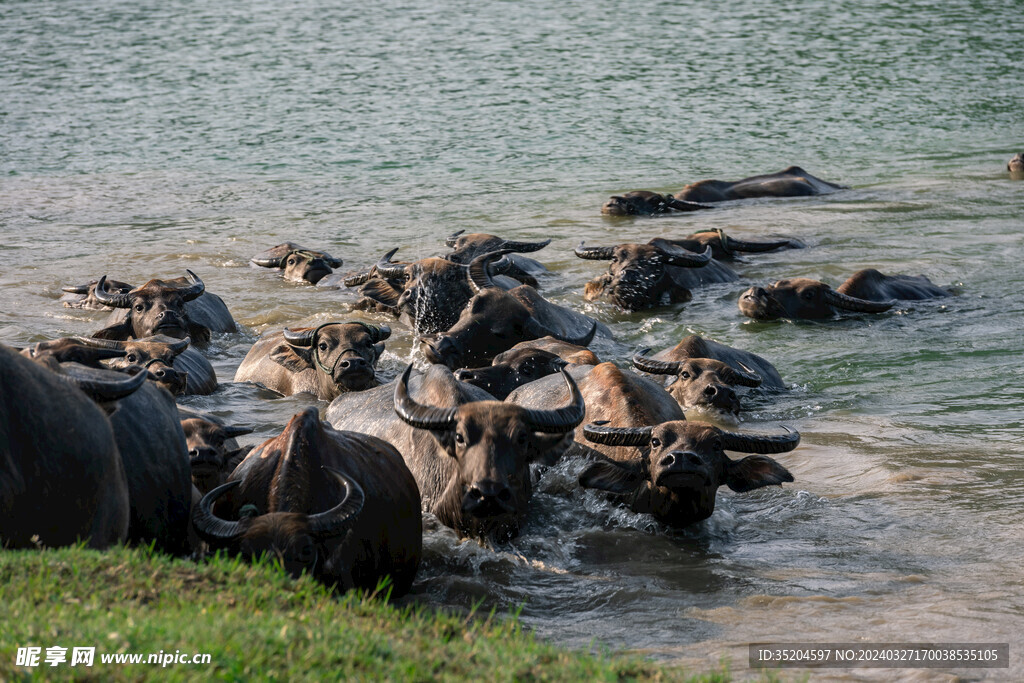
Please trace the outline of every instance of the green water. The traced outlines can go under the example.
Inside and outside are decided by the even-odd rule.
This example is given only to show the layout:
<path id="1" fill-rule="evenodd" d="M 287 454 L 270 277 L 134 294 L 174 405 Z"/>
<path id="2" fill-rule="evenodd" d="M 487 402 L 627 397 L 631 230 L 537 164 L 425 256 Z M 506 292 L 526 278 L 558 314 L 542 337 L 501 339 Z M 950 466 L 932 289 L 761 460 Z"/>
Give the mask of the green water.
<path id="1" fill-rule="evenodd" d="M 1020 2 L 863 3 L 811 0 L 771 3 L 576 2 L 386 3 L 362 7 L 312 2 L 162 3 L 7 2 L 0 5 L 0 340 L 14 345 L 101 328 L 102 315 L 61 308 L 59 287 L 104 275 L 133 282 L 196 271 L 226 301 L 245 332 L 216 338 L 210 353 L 224 387 L 214 395 L 184 402 L 257 427 L 251 443 L 270 437 L 310 400 L 227 383 L 256 335 L 286 325 L 349 317 L 342 293 L 289 284 L 246 263 L 253 254 L 286 239 L 330 251 L 355 269 L 396 245 L 407 258 L 443 253 L 443 236 L 461 228 L 523 239 L 554 238 L 539 256 L 554 272 L 541 283 L 546 296 L 610 323 L 618 338 L 595 345 L 601 358 L 620 362 L 640 344 L 664 349 L 692 331 L 766 356 L 794 388 L 780 397 L 755 399 L 743 427 L 763 431 L 790 424 L 805 437 L 799 450 L 779 457 L 797 479 L 785 488 L 721 495 L 715 517 L 693 530 L 671 534 L 590 494 L 566 496 L 579 467 L 567 462 L 544 475 L 525 534 L 512 545 L 490 551 L 432 530 L 415 598 L 434 604 L 523 606 L 524 621 L 545 637 L 577 646 L 604 642 L 704 664 L 729 656 L 744 671 L 748 641 L 1009 641 L 1019 655 L 1024 610 L 1020 512 L 1024 506 L 1022 324 L 1024 182 L 1005 173 L 1006 159 L 1024 148 L 1023 6 Z M 613 244 L 718 227 L 744 237 L 783 234 L 804 239 L 809 248 L 752 257 L 741 268 L 742 282 L 701 289 L 690 304 L 631 314 L 582 302 L 582 285 L 603 266 L 571 255 L 575 243 Z M 797 275 L 837 283 L 867 266 L 927 276 L 960 292 L 956 299 L 900 305 L 891 313 L 814 324 L 752 323 L 739 315 L 735 300 L 749 285 Z M 853 189 L 822 198 L 738 202 L 715 211 L 655 219 L 603 219 L 597 210 L 610 194 L 635 189 L 671 191 L 700 178 L 736 179 L 794 164 Z M 412 332 L 397 323 L 381 373 L 391 377 L 410 359 Z"/>

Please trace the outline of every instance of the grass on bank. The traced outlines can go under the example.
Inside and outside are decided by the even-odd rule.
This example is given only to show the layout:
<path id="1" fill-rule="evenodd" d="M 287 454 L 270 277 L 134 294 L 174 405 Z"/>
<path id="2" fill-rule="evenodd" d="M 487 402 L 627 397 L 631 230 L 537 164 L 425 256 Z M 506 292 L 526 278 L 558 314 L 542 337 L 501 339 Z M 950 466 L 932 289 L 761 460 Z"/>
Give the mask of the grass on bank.
<path id="1" fill-rule="evenodd" d="M 729 680 L 726 670 L 693 677 L 678 669 L 630 656 L 586 653 L 560 648 L 537 639 L 512 617 L 481 616 L 468 618 L 417 606 L 397 608 L 378 597 L 352 593 L 335 597 L 311 579 L 293 580 L 271 563 L 252 566 L 231 558 L 217 557 L 202 565 L 141 550 L 119 549 L 102 552 L 70 548 L 39 551 L 0 551 L 0 680 L 71 678 L 82 680 L 183 680 L 215 678 L 225 680 L 383 680 L 479 679 L 484 680 Z M 211 654 L 211 664 L 102 664 L 100 654 L 173 652 Z M 17 647 L 42 647 L 41 665 L 33 668 L 16 667 Z M 70 666 L 72 647 L 97 647 L 93 667 Z M 47 647 L 66 646 L 68 661 L 54 668 L 43 664 Z"/>

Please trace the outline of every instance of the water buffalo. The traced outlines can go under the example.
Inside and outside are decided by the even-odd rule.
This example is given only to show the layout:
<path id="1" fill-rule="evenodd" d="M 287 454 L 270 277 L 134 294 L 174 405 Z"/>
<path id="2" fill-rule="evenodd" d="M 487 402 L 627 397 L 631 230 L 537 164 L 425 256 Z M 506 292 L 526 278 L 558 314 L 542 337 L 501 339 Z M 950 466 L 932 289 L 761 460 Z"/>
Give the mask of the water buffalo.
<path id="1" fill-rule="evenodd" d="M 874 269 L 865 269 L 855 273 L 836 290 L 819 281 L 805 278 L 782 279 L 766 288 L 752 287 L 741 295 L 738 304 L 743 315 L 759 320 L 790 319 L 824 319 L 834 317 L 840 311 L 878 313 L 888 311 L 898 300 L 917 300 L 949 296 L 949 292 L 936 286 L 925 276 L 885 275 Z"/>
<path id="2" fill-rule="evenodd" d="M 457 263 L 467 265 L 475 258 L 487 253 L 503 250 L 511 252 L 507 257 L 511 266 L 505 271 L 506 275 L 524 284 L 538 287 L 536 276 L 549 272 L 544 265 L 532 258 L 521 256 L 521 254 L 538 251 L 550 244 L 551 239 L 535 242 L 508 240 L 487 233 L 476 233 L 464 234 L 465 230 L 460 230 L 446 238 L 446 245 L 454 250 L 444 258 Z"/>
<path id="3" fill-rule="evenodd" d="M 681 340 L 676 346 L 659 352 L 647 358 L 644 364 L 651 368 L 651 361 L 665 363 L 662 367 L 666 367 L 692 359 L 711 359 L 723 362 L 737 372 L 756 374 L 761 379 L 761 389 L 782 390 L 786 386 L 778 371 L 769 361 L 758 355 L 694 335 L 689 335 Z M 653 374 L 662 374 L 662 371 L 644 370 Z"/>
<path id="4" fill-rule="evenodd" d="M 453 369 L 460 367 L 477 367 L 488 364 L 494 356 L 522 341 L 550 336 L 572 344 L 587 346 L 597 332 L 610 337 L 612 332 L 605 326 L 586 316 L 548 302 L 532 287 L 523 284 L 506 292 L 495 284 L 487 267 L 488 262 L 504 254 L 500 251 L 478 257 L 468 267 L 469 282 L 477 293 L 462 310 L 457 322 L 444 333 L 420 337 L 421 347 L 429 362 L 444 364 Z"/>
<path id="5" fill-rule="evenodd" d="M 730 433 L 701 422 L 671 421 L 652 426 L 638 427 L 610 427 L 599 424 L 587 424 L 583 430 L 587 439 L 597 444 L 632 449 L 629 458 L 600 458 L 580 474 L 580 486 L 611 492 L 636 512 L 650 514 L 667 525 L 680 528 L 710 517 L 714 511 L 717 489 L 724 484 L 738 493 L 794 480 L 789 471 L 773 459 L 764 455 L 791 451 L 799 444 L 800 436 L 795 431 L 781 435 L 759 435 Z M 756 454 L 734 461 L 725 454 L 726 450 Z"/>
<path id="6" fill-rule="evenodd" d="M 37 343 L 19 351 L 26 358 L 38 361 L 48 357 L 53 359 L 55 363 L 73 362 L 96 368 L 103 368 L 101 361 L 126 356 L 124 349 L 112 348 L 107 340 L 79 337 L 66 337 Z"/>
<path id="7" fill-rule="evenodd" d="M 602 207 L 601 213 L 605 215 L 617 216 L 636 215 L 652 215 L 676 212 L 686 212 L 714 208 L 694 201 L 689 201 L 677 198 L 670 194 L 664 195 L 649 191 L 632 191 L 621 195 L 612 196 Z"/>
<path id="8" fill-rule="evenodd" d="M 736 420 L 740 410 L 740 400 L 733 386 L 758 387 L 763 380 L 752 370 L 737 370 L 722 361 L 705 358 L 692 358 L 675 362 L 657 360 L 647 356 L 651 349 L 647 348 L 633 355 L 632 362 L 637 369 L 652 374 L 674 376 L 673 380 L 666 388 L 684 410 L 694 409 L 728 420 Z"/>
<path id="9" fill-rule="evenodd" d="M 418 333 L 428 334 L 448 330 L 458 319 L 461 311 L 473 296 L 474 291 L 467 275 L 467 267 L 442 258 L 428 258 L 409 263 L 393 263 L 390 259 L 398 249 L 393 249 L 383 256 L 373 268 L 370 276 L 363 280 L 359 292 L 364 298 L 355 305 L 355 309 L 385 310 L 401 317 Z M 503 274 L 512 264 L 506 258 L 487 266 L 494 284 L 504 290 L 519 286 L 520 282 Z"/>
<path id="10" fill-rule="evenodd" d="M 293 417 L 280 435 L 257 446 L 232 474 L 229 481 L 206 494 L 193 512 L 194 529 L 213 549 L 225 548 L 250 559 L 265 555 L 278 559 L 294 577 L 306 571 L 320 581 L 343 590 L 357 588 L 372 591 L 385 576 L 391 577 L 394 597 L 408 591 L 420 561 L 422 549 L 422 529 L 419 492 L 414 478 L 396 448 L 380 439 L 359 433 L 336 430 L 322 423 L 315 408 L 308 408 Z"/>
<path id="11" fill-rule="evenodd" d="M 696 202 L 717 202 L 740 199 L 768 197 L 797 197 L 818 195 L 849 188 L 816 178 L 798 166 L 790 166 L 782 171 L 770 174 L 750 177 L 737 181 L 705 180 L 690 184 L 672 196 L 677 200 Z"/>
<path id="12" fill-rule="evenodd" d="M 214 369 L 210 361 L 194 349 L 189 348 L 190 338 L 178 339 L 161 335 L 124 341 L 112 340 L 95 340 L 125 351 L 124 357 L 108 363 L 109 367 L 123 369 L 131 365 L 138 365 L 146 368 L 151 379 L 164 386 L 174 395 L 207 395 L 216 390 L 218 383 Z"/>
<path id="13" fill-rule="evenodd" d="M 16 549 L 65 546 L 83 540 L 90 548 L 102 549 L 121 542 L 126 538 L 129 516 L 129 499 L 125 472 L 109 418 L 83 390 L 108 396 L 136 390 L 145 379 L 119 377 L 101 382 L 92 378 L 85 379 L 81 391 L 69 377 L 53 372 L 0 344 L 0 524 L 0 548 Z"/>
<path id="14" fill-rule="evenodd" d="M 549 335 L 541 338 L 524 341 L 517 344 L 510 349 L 495 356 L 494 363 L 501 363 L 521 349 L 531 349 L 547 351 L 556 355 L 568 363 L 579 365 L 596 365 L 601 362 L 594 352 L 584 346 L 569 343 L 556 338 Z"/>
<path id="15" fill-rule="evenodd" d="M 139 339 L 159 334 L 180 339 L 188 336 L 195 344 L 209 341 L 211 332 L 234 332 L 238 328 L 222 300 L 214 294 L 205 293 L 205 284 L 189 269 L 186 277 L 168 281 L 154 279 L 125 293 L 114 293 L 106 290 L 106 276 L 101 277 L 94 288 L 93 295 L 100 303 L 119 310 L 113 312 L 108 320 L 108 326 L 92 335 L 98 338 L 121 340 L 132 338 Z"/>
<path id="16" fill-rule="evenodd" d="M 377 385 L 375 374 L 376 364 L 384 349 L 383 341 L 391 335 L 390 327 L 354 322 L 328 322 L 313 328 L 298 328 L 269 333 L 256 342 L 241 363 L 234 378 L 234 382 L 253 382 L 285 396 L 303 392 L 310 393 L 322 400 L 331 400 L 346 391 L 360 391 Z"/>
<path id="17" fill-rule="evenodd" d="M 92 280 L 87 283 L 80 285 L 65 286 L 61 288 L 66 294 L 61 297 L 64 307 L 69 308 L 95 310 L 113 310 L 112 307 L 100 302 L 94 294 L 98 280 Z M 132 290 L 133 286 L 127 283 L 114 280 L 105 280 L 105 288 L 108 293 L 126 294 Z"/>
<path id="18" fill-rule="evenodd" d="M 189 456 L 192 482 L 199 492 L 204 495 L 224 482 L 228 476 L 250 451 L 251 447 L 238 447 L 235 437 L 251 433 L 253 429 L 249 427 L 224 425 L 210 416 L 201 417 L 182 412 L 180 416 Z"/>
<path id="19" fill-rule="evenodd" d="M 568 437 L 584 417 L 584 401 L 571 377 L 562 371 L 559 378 L 563 385 L 561 394 L 546 405 L 564 407 L 529 409 L 496 400 L 484 390 L 457 381 L 445 365 L 432 365 L 422 374 L 412 375 L 411 364 L 397 381 L 357 396 L 341 396 L 330 405 L 325 416 L 336 428 L 357 430 L 377 436 L 395 445 L 404 456 L 421 490 L 423 509 L 434 514 L 444 524 L 467 536 L 498 541 L 517 535 L 532 493 L 529 466 L 531 462 L 555 463 L 571 442 Z"/>
<path id="20" fill-rule="evenodd" d="M 677 402 L 656 382 L 632 372 L 624 371 L 612 363 L 607 362 L 594 366 L 570 366 L 565 370 L 577 383 L 585 404 L 585 422 L 609 420 L 621 425 L 641 426 L 657 424 L 672 420 L 684 420 L 685 416 Z M 529 408 L 551 405 L 561 387 L 558 377 L 550 376 L 520 386 L 509 395 L 506 402 Z M 575 445 L 571 447 L 572 454 L 584 454 L 596 449 L 610 457 L 616 457 L 615 449 L 589 443 L 585 438 L 580 424 L 575 431 Z M 627 454 L 618 453 L 620 458 Z"/>
<path id="21" fill-rule="evenodd" d="M 506 351 L 501 354 L 501 361 L 496 357 L 490 366 L 468 370 L 464 369 L 456 372 L 455 376 L 459 381 L 468 383 L 483 389 L 499 400 L 503 400 L 517 387 L 540 378 L 559 372 L 567 363 L 556 354 L 538 349 L 523 348 Z"/>
<path id="22" fill-rule="evenodd" d="M 700 254 L 678 247 L 663 239 L 657 238 L 646 244 L 622 244 L 612 247 L 585 247 L 582 241 L 575 251 L 575 255 L 580 259 L 610 261 L 608 272 L 585 284 L 584 298 L 590 302 L 605 297 L 623 309 L 632 311 L 668 303 L 686 302 L 692 299 L 690 288 L 703 283 L 735 281 L 739 277 L 726 266 L 712 260 L 712 250 L 709 246 Z"/>
<path id="23" fill-rule="evenodd" d="M 676 247 L 697 253 L 701 253 L 710 247 L 712 251 L 712 258 L 719 261 L 736 259 L 738 253 L 762 253 L 779 249 L 795 249 L 804 248 L 804 244 L 798 240 L 788 238 L 762 242 L 742 240 L 726 235 L 722 229 L 710 229 L 697 232 L 680 239 L 665 239 L 664 241 Z"/>
<path id="24" fill-rule="evenodd" d="M 1007 166 L 1008 171 L 1012 174 L 1024 174 L 1024 153 L 1017 153 L 1008 161 Z"/>
<path id="25" fill-rule="evenodd" d="M 292 242 L 285 242 L 252 257 L 251 262 L 259 267 L 281 269 L 284 279 L 297 282 L 306 282 L 315 285 L 324 277 L 331 274 L 334 268 L 340 268 L 343 263 L 341 259 L 335 258 L 326 252 L 306 249 Z"/>

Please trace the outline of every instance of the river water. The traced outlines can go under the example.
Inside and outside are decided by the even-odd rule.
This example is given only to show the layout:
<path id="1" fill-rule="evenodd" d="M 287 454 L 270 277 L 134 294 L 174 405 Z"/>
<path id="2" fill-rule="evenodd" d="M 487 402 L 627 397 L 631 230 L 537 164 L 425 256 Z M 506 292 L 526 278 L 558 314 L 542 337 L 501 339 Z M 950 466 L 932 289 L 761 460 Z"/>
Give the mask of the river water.
<path id="1" fill-rule="evenodd" d="M 554 239 L 538 256 L 553 270 L 540 284 L 547 297 L 610 323 L 617 339 L 595 345 L 601 358 L 622 362 L 640 345 L 663 348 L 694 332 L 766 356 L 792 387 L 783 395 L 754 397 L 741 429 L 772 431 L 785 423 L 804 435 L 798 450 L 778 456 L 796 482 L 739 495 L 722 490 L 712 519 L 678 533 L 573 488 L 580 464 L 567 461 L 543 473 L 524 534 L 510 545 L 487 549 L 432 529 L 415 597 L 430 604 L 521 610 L 523 622 L 544 637 L 574 647 L 627 647 L 704 668 L 726 658 L 744 676 L 747 643 L 763 641 L 1010 642 L 1012 670 L 974 670 L 970 675 L 1021 678 L 1024 623 L 1022 383 L 1024 256 L 1021 211 L 1024 181 L 1011 179 L 1004 163 L 1024 146 L 1023 12 L 1019 3 L 957 0 L 904 3 L 800 0 L 761 4 L 729 0 L 700 6 L 650 0 L 456 3 L 383 0 L 372 8 L 325 2 L 25 1 L 0 4 L 0 343 L 18 344 L 101 328 L 103 314 L 61 308 L 60 287 L 105 275 L 135 283 L 194 270 L 226 302 L 244 331 L 215 337 L 209 351 L 223 385 L 216 394 L 182 402 L 258 428 L 249 443 L 270 437 L 311 400 L 229 383 L 250 344 L 264 331 L 334 319 L 387 319 L 346 312 L 343 292 L 292 284 L 247 264 L 251 255 L 287 239 L 343 257 L 346 269 L 364 266 L 395 245 L 407 259 L 443 253 L 443 237 L 459 228 L 521 239 Z M 740 266 L 743 282 L 700 289 L 689 304 L 630 314 L 582 302 L 582 286 L 604 266 L 572 257 L 575 243 L 608 244 L 684 234 L 707 227 L 746 237 L 786 234 L 807 242 L 808 249 L 754 256 Z M 801 275 L 838 284 L 855 270 L 866 267 L 923 275 L 960 293 L 953 299 L 899 305 L 890 313 L 809 324 L 755 323 L 740 316 L 735 300 L 748 285 Z M 689 181 L 768 173 L 794 163 L 852 189 L 821 198 L 737 202 L 712 211 L 661 218 L 603 218 L 598 208 L 609 195 L 633 189 L 675 191 Z M 411 357 L 412 332 L 396 322 L 380 374 L 392 378 Z M 891 672 L 833 671 L 831 675 L 892 678 Z"/>

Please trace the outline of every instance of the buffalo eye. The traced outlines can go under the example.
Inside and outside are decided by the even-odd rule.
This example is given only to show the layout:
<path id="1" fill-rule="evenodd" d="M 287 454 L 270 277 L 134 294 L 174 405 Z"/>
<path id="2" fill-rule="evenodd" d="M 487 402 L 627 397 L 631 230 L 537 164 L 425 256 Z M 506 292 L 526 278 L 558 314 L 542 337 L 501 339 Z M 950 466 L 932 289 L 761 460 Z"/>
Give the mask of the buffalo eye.
<path id="1" fill-rule="evenodd" d="M 533 372 L 530 366 L 525 366 L 520 369 L 520 374 L 525 375 L 523 376 L 529 377 L 533 375 Z"/>
<path id="2" fill-rule="evenodd" d="M 656 448 L 660 447 L 661 443 L 660 439 L 656 438 L 651 438 L 650 442 L 649 442 L 651 447 Z"/>
<path id="3" fill-rule="evenodd" d="M 684 379 L 690 379 L 691 375 L 689 371 L 684 370 L 680 373 L 680 377 Z"/>
<path id="4" fill-rule="evenodd" d="M 804 290 L 806 291 L 802 292 L 800 296 L 804 299 L 809 300 L 810 300 L 814 298 L 814 291 L 812 290 Z"/>
<path id="5" fill-rule="evenodd" d="M 301 549 L 299 553 L 299 559 L 304 563 L 308 563 L 313 559 L 314 555 L 314 548 L 312 544 L 304 544 Z"/>
<path id="6" fill-rule="evenodd" d="M 454 438 L 456 443 L 460 444 L 461 445 L 465 443 L 465 439 L 463 435 L 460 433 L 456 432 Z"/>
<path id="7" fill-rule="evenodd" d="M 520 432 L 516 438 L 516 442 L 518 445 L 522 445 L 526 443 L 527 439 L 527 434 L 524 432 Z"/>
<path id="8" fill-rule="evenodd" d="M 326 351 L 327 349 L 327 344 L 324 342 L 320 342 L 318 346 L 318 348 L 322 351 Z"/>
<path id="9" fill-rule="evenodd" d="M 296 261 L 294 257 L 292 257 L 288 259 L 288 265 L 294 265 Z"/>
<path id="10" fill-rule="evenodd" d="M 137 362 L 138 360 L 137 356 L 134 354 L 130 354 L 125 357 L 128 362 L 133 364 Z"/>
<path id="11" fill-rule="evenodd" d="M 139 312 L 141 312 L 144 310 L 144 306 L 140 303 L 134 306 L 134 309 Z"/>
<path id="12" fill-rule="evenodd" d="M 712 445 L 715 450 L 722 450 L 723 448 L 723 443 L 721 439 L 716 438 L 713 442 Z"/>

